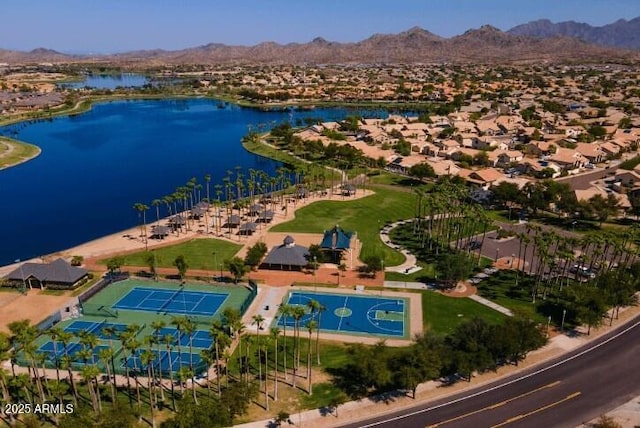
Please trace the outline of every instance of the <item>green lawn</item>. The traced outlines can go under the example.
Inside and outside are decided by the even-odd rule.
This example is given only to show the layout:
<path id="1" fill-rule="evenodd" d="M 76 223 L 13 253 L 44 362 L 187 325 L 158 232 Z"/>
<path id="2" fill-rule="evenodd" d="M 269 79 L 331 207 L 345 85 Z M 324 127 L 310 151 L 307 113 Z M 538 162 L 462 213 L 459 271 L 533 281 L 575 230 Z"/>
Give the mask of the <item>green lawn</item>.
<path id="1" fill-rule="evenodd" d="M 410 218 L 414 213 L 416 199 L 414 194 L 392 189 L 372 186 L 376 194 L 356 200 L 342 200 L 339 196 L 333 201 L 324 201 L 316 202 L 297 211 L 295 220 L 278 225 L 270 230 L 277 232 L 294 232 L 321 233 L 337 224 L 347 231 L 355 231 L 363 245 L 361 254 L 361 258 L 377 254 L 384 257 L 385 265 L 390 266 L 401 264 L 405 256 L 383 244 L 379 237 L 379 232 L 385 223 Z"/>
<path id="2" fill-rule="evenodd" d="M 449 297 L 433 291 L 422 291 L 422 300 L 423 323 L 426 327 L 439 334 L 446 335 L 454 331 L 459 324 L 475 317 L 481 318 L 490 323 L 499 323 L 503 321 L 506 316 L 496 311 L 478 303 L 468 298 L 461 298 Z"/>
<path id="3" fill-rule="evenodd" d="M 190 241 L 165 247 L 159 248 L 155 250 L 157 267 L 173 267 L 173 261 L 180 255 L 184 256 L 188 264 L 190 269 L 216 270 L 220 269 L 223 264 L 224 260 L 232 258 L 240 249 L 241 245 L 222 240 L 214 239 L 195 239 Z M 143 251 L 131 254 L 125 256 L 125 265 L 136 266 L 147 266 L 147 257 L 150 252 Z M 99 262 L 106 265 L 106 259 Z M 212 255 L 215 251 L 216 255 Z"/>
<path id="4" fill-rule="evenodd" d="M 42 152 L 40 148 L 34 145 L 11 139 L 3 137 L 4 138 L 0 138 L 0 169 L 14 165 L 15 165 L 38 156 Z"/>
<path id="5" fill-rule="evenodd" d="M 537 304 L 533 304 L 529 291 L 529 284 L 532 280 L 530 277 L 520 278 L 519 285 L 515 286 L 515 271 L 500 271 L 484 280 L 477 285 L 479 295 L 511 310 L 515 313 L 520 313 L 532 318 L 540 322 L 546 322 L 546 316 L 541 311 L 539 307 L 542 303 L 541 298 Z"/>
<path id="6" fill-rule="evenodd" d="M 392 281 L 420 282 L 427 282 L 435 278 L 435 264 L 422 261 L 418 260 L 417 265 L 421 266 L 422 270 L 410 274 L 406 274 L 395 272 L 385 272 L 385 280 Z"/>

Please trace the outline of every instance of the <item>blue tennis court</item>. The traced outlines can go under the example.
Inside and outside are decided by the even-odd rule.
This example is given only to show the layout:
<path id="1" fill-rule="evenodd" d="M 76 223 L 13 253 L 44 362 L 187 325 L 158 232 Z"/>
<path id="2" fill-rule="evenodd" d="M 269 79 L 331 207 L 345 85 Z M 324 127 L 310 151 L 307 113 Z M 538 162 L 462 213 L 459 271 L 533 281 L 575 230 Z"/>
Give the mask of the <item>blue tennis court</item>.
<path id="1" fill-rule="evenodd" d="M 174 337 L 173 344 L 175 347 L 179 344 L 183 347 L 188 347 L 190 339 L 188 334 L 184 332 L 180 332 L 175 328 L 166 327 L 159 330 L 157 335 L 160 341 L 163 343 L 162 339 L 169 334 Z M 194 348 L 210 349 L 213 344 L 213 340 L 207 330 L 197 330 L 192 333 L 191 346 Z"/>
<path id="2" fill-rule="evenodd" d="M 289 305 L 296 305 L 305 307 L 305 314 L 299 322 L 299 326 L 305 326 L 312 318 L 319 322 L 319 328 L 324 331 L 345 333 L 366 334 L 381 336 L 404 337 L 407 326 L 405 321 L 408 309 L 408 304 L 404 298 L 373 297 L 369 296 L 321 293 L 300 292 L 296 291 L 289 294 L 287 301 Z M 320 314 L 316 313 L 312 314 L 308 304 L 312 299 L 318 302 L 326 309 Z M 279 317 L 278 325 L 294 326 L 294 318 L 290 317 Z"/>
<path id="3" fill-rule="evenodd" d="M 128 325 L 119 323 L 112 323 L 104 321 L 102 322 L 97 322 L 76 320 L 64 328 L 65 331 L 75 334 L 81 331 L 87 331 L 104 340 L 117 339 L 122 332 L 126 331 Z M 106 334 L 105 330 L 113 329 L 113 335 Z"/>
<path id="4" fill-rule="evenodd" d="M 172 352 L 162 351 L 159 354 L 156 350 L 152 350 L 154 357 L 153 364 L 154 370 L 167 374 L 171 371 L 175 374 L 181 367 L 189 367 L 192 362 L 194 368 L 198 368 L 204 362 L 199 354 L 195 353 L 171 351 Z M 143 364 L 140 355 L 141 352 L 133 356 L 129 355 L 125 358 L 122 358 L 122 367 L 128 366 L 131 369 L 146 372 L 147 366 Z"/>
<path id="5" fill-rule="evenodd" d="M 182 286 L 174 291 L 172 290 L 142 287 L 136 287 L 132 289 L 113 306 L 112 308 L 141 311 L 148 311 L 160 313 L 187 314 L 213 316 L 224 303 L 229 294 L 185 290 Z"/>
<path id="6" fill-rule="evenodd" d="M 74 362 L 84 362 L 76 354 L 83 349 L 82 345 L 78 343 L 69 343 L 66 347 L 58 341 L 55 345 L 51 340 L 45 343 L 38 349 L 38 353 L 45 353 L 50 361 L 55 361 L 56 357 L 56 353 L 58 359 L 62 358 L 65 354 L 70 356 Z M 101 350 L 110 348 L 105 345 L 97 345 L 93 350 L 94 361 L 99 361 L 99 354 Z"/>

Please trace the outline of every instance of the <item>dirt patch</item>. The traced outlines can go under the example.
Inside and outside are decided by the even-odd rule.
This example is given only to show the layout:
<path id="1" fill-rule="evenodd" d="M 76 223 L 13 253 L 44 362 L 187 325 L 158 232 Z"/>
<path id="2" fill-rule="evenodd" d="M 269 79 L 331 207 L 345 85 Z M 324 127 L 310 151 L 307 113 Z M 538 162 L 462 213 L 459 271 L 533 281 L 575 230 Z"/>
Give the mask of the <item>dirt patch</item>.
<path id="1" fill-rule="evenodd" d="M 56 296 L 39 294 L 41 290 L 31 290 L 25 295 L 18 295 L 12 299 L 4 299 L 5 295 L 0 294 L 0 331 L 8 332 L 8 324 L 12 322 L 27 319 L 33 324 L 37 324 L 45 319 L 50 315 L 64 306 L 70 305 L 76 300 L 67 296 Z M 12 297 L 17 295 L 11 294 Z"/>

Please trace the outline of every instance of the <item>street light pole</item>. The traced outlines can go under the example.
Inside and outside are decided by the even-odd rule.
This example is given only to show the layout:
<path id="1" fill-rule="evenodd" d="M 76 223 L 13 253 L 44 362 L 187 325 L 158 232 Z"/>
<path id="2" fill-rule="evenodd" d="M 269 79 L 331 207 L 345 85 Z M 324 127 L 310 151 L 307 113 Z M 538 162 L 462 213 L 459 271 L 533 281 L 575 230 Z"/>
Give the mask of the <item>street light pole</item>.
<path id="1" fill-rule="evenodd" d="M 213 252 L 214 259 L 214 263 L 213 272 L 214 272 L 213 277 L 214 277 L 214 281 L 216 280 L 215 275 L 218 266 L 217 261 L 217 252 Z"/>

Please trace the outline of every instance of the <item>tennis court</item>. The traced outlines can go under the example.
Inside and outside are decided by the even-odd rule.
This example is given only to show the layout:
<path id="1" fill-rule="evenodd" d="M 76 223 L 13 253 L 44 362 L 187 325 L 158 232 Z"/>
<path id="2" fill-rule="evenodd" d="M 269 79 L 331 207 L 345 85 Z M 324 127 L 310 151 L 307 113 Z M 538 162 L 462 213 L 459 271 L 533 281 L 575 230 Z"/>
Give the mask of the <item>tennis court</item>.
<path id="1" fill-rule="evenodd" d="M 169 314 L 188 314 L 209 316 L 213 316 L 224 303 L 229 294 L 186 290 L 182 286 L 175 291 L 159 288 L 137 287 L 133 288 L 123 297 L 114 304 L 112 308 L 140 311 L 145 311 Z"/>
<path id="2" fill-rule="evenodd" d="M 165 327 L 160 329 L 157 335 L 158 339 L 162 342 L 164 337 L 171 335 L 174 339 L 172 344 L 176 347 L 179 343 L 181 347 L 189 347 L 190 338 L 189 335 L 174 328 Z M 196 348 L 209 349 L 213 344 L 213 340 L 207 330 L 195 330 L 191 336 L 191 347 Z"/>
<path id="3" fill-rule="evenodd" d="M 52 341 L 48 341 L 39 347 L 38 352 L 46 354 L 48 359 L 53 363 L 56 359 L 56 355 L 58 360 L 67 355 L 73 360 L 77 362 L 83 361 L 76 354 L 84 348 L 80 343 L 70 343 L 65 346 L 59 342 L 54 344 Z M 99 355 L 101 350 L 110 348 L 105 345 L 98 345 L 92 349 L 94 361 L 100 361 Z M 90 357 L 87 361 L 91 361 Z"/>
<path id="4" fill-rule="evenodd" d="M 189 352 L 163 351 L 159 353 L 155 350 L 150 350 L 154 354 L 153 367 L 156 372 L 160 372 L 164 374 L 168 374 L 172 372 L 176 374 L 179 369 L 183 367 L 189 367 L 192 363 L 196 373 L 205 369 L 201 356 L 197 353 L 190 354 Z M 139 353 L 134 356 L 130 355 L 123 359 L 121 367 L 124 368 L 128 365 L 129 369 L 143 372 L 147 372 L 147 365 L 143 364 Z"/>
<path id="5" fill-rule="evenodd" d="M 85 331 L 93 334 L 99 338 L 104 340 L 117 339 L 122 332 L 126 331 L 128 325 L 119 323 L 101 322 L 86 321 L 80 320 L 76 320 L 64 328 L 65 331 L 75 334 L 82 331 Z M 105 330 L 113 330 L 113 335 L 106 334 Z"/>
<path id="6" fill-rule="evenodd" d="M 305 310 L 305 314 L 299 322 L 299 326 L 305 326 L 308 321 L 314 319 L 318 322 L 321 330 L 334 333 L 347 333 L 385 337 L 404 337 L 408 335 L 408 301 L 404 298 L 393 298 L 331 293 L 318 293 L 294 291 L 288 294 L 286 303 L 293 306 L 302 306 Z M 313 299 L 325 308 L 320 314 L 312 312 L 308 305 Z M 292 316 L 278 318 L 278 325 L 294 326 L 295 321 Z"/>

